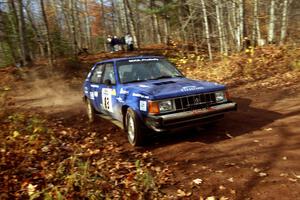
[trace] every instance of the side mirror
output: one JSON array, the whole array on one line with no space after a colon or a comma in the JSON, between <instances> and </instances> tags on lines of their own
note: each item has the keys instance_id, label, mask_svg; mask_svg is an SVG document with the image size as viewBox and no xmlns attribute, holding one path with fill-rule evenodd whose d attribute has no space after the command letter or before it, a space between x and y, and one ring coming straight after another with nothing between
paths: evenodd
<instances>
[{"instance_id":1,"label":"side mirror","mask_svg":"<svg viewBox=\"0 0 300 200\"><path fill-rule=\"evenodd\" d=\"M110 79L106 79L104 82L104 84L109 86L113 84L112 83Z\"/></svg>"}]
</instances>

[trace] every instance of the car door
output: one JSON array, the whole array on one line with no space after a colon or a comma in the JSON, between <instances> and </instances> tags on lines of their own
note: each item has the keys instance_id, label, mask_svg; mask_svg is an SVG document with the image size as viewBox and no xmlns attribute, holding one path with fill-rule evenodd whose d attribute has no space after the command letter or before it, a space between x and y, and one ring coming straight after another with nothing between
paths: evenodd
<instances>
[{"instance_id":1,"label":"car door","mask_svg":"<svg viewBox=\"0 0 300 200\"><path fill-rule=\"evenodd\" d=\"M92 73L90 80L90 84L89 95L90 99L92 102L94 107L97 111L101 111L101 102L99 97L100 97L102 81L104 70L104 64L97 64Z\"/></svg>"},{"instance_id":2,"label":"car door","mask_svg":"<svg viewBox=\"0 0 300 200\"><path fill-rule=\"evenodd\" d=\"M105 63L105 67L103 75L102 82L100 86L99 96L99 100L101 105L101 111L114 117L114 115L115 111L114 106L116 102L116 80L115 75L113 62L108 62L110 63Z\"/></svg>"}]
</instances>

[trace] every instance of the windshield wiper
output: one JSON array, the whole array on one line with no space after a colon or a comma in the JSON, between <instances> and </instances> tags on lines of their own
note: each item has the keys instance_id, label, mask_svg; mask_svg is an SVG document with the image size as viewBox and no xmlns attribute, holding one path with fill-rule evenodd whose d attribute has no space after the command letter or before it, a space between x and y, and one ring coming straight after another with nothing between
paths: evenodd
<instances>
[{"instance_id":1,"label":"windshield wiper","mask_svg":"<svg viewBox=\"0 0 300 200\"><path fill-rule=\"evenodd\" d=\"M171 78L180 77L184 77L181 75L175 75L173 76L169 75L166 75L162 76L155 78L149 80L155 80L167 78Z\"/></svg>"},{"instance_id":2,"label":"windshield wiper","mask_svg":"<svg viewBox=\"0 0 300 200\"><path fill-rule=\"evenodd\" d=\"M149 80L155 80L167 78L173 78L173 76L167 75L163 75L165 76L162 76L155 78Z\"/></svg>"},{"instance_id":3,"label":"windshield wiper","mask_svg":"<svg viewBox=\"0 0 300 200\"><path fill-rule=\"evenodd\" d=\"M122 84L133 83L138 82L142 82L147 80L134 80L132 81L122 82Z\"/></svg>"},{"instance_id":4,"label":"windshield wiper","mask_svg":"<svg viewBox=\"0 0 300 200\"><path fill-rule=\"evenodd\" d=\"M180 78L185 77L181 75L176 75L172 77L179 77Z\"/></svg>"}]
</instances>

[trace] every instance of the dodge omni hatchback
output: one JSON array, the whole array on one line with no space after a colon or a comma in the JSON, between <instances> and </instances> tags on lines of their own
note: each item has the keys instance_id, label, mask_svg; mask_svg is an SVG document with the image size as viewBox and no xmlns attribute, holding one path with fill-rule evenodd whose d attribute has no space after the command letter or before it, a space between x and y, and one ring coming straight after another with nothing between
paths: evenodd
<instances>
[{"instance_id":1,"label":"dodge omni hatchback","mask_svg":"<svg viewBox=\"0 0 300 200\"><path fill-rule=\"evenodd\" d=\"M84 83L84 99L86 103L89 121L93 122L97 114L104 116L108 116L120 123L128 135L128 140L131 145L136 146L142 145L145 140L146 135L150 132L163 132L175 129L196 126L202 123L210 123L223 117L225 112L236 110L237 104L229 100L228 93L225 86L212 82L192 80L187 78L173 65L163 57L153 56L141 56L135 57L120 58L102 61L97 63L93 66Z\"/></svg>"}]
</instances>

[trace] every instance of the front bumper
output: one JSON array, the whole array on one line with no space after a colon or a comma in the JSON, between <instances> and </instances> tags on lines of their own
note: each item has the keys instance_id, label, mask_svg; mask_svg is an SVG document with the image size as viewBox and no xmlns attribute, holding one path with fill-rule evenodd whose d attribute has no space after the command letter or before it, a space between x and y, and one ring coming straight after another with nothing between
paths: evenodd
<instances>
[{"instance_id":1,"label":"front bumper","mask_svg":"<svg viewBox=\"0 0 300 200\"><path fill-rule=\"evenodd\" d=\"M176 113L169 114L156 116L154 115L150 115L145 118L145 121L147 126L155 131L160 132L175 129L196 126L202 123L206 123L217 120L223 117L224 113L231 111L236 111L237 109L237 104L234 102L228 102L226 103L217 105L202 109L193 110Z\"/></svg>"}]
</instances>

